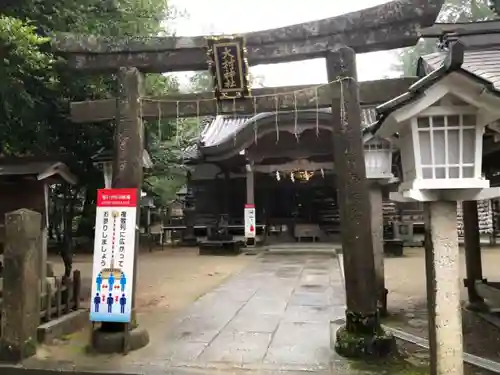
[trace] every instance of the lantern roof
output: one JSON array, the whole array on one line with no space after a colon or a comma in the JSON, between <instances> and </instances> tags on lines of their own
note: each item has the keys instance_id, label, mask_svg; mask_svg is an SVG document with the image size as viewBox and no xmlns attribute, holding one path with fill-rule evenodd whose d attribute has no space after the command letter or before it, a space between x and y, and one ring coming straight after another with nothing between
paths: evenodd
<instances>
[{"instance_id":1,"label":"lantern roof","mask_svg":"<svg viewBox=\"0 0 500 375\"><path fill-rule=\"evenodd\" d=\"M483 125L490 125L495 131L497 126L495 122L500 116L498 109L500 105L500 81L497 89L497 80L494 75L490 74L484 69L480 69L480 64L489 65L477 59L478 50L465 51L465 45L459 40L450 45L448 50L427 56L421 59L418 72L426 75L410 87L407 92L381 105L376 108L378 120L370 129L372 133L384 137L389 137L398 132L399 127L404 126L403 122L423 111L448 94L457 97L469 105L479 109ZM500 50L489 50L484 52L496 57L500 64Z\"/></svg>"}]
</instances>

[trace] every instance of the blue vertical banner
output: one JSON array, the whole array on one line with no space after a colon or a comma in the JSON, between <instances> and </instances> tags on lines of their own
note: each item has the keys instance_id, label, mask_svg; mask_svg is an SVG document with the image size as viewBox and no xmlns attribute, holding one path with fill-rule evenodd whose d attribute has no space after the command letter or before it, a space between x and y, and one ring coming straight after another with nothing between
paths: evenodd
<instances>
[{"instance_id":1,"label":"blue vertical banner","mask_svg":"<svg viewBox=\"0 0 500 375\"><path fill-rule=\"evenodd\" d=\"M90 312L90 320L96 322L112 322L129 323L131 319L133 293L132 289L134 274L136 223L137 205L137 189L99 189L97 195L96 222L94 248L92 294Z\"/></svg>"}]
</instances>

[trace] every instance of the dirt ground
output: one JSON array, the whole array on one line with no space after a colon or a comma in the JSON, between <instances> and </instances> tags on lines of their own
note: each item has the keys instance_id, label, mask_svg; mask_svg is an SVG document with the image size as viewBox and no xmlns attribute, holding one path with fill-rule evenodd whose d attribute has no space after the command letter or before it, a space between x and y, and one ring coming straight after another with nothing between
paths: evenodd
<instances>
[{"instance_id":1,"label":"dirt ground","mask_svg":"<svg viewBox=\"0 0 500 375\"><path fill-rule=\"evenodd\" d=\"M252 261L253 257L244 255L236 256L198 256L198 249L190 248L166 248L162 252L159 248L153 252L141 252L137 275L137 317L141 326L149 331L151 341L156 341L164 332L157 327L164 327L182 311L200 297L222 283L225 279L237 273ZM42 346L38 352L38 359L65 360L72 360L76 362L89 340L89 333L84 331L76 333L53 345L47 346ZM83 294L90 296L90 282L92 271L92 255L75 255L73 268L80 270L82 274ZM56 275L63 275L64 267L59 257L54 256L49 259L54 265L54 271Z\"/></svg>"},{"instance_id":2,"label":"dirt ground","mask_svg":"<svg viewBox=\"0 0 500 375\"><path fill-rule=\"evenodd\" d=\"M196 250L183 248L173 249L168 248L164 251L146 252L141 254L138 273L138 317L140 322L151 334L151 340L155 340L155 335L163 334L157 328L169 323L180 312L201 296L223 282L227 278L238 272L255 259L250 256L225 257L199 256ZM406 248L404 257L394 258L390 257L385 260L386 287L389 291L388 300L390 315L384 322L389 325L401 329L421 337L427 337L427 324L424 253L422 248ZM500 330L469 312L464 312L464 336L465 348L467 352L500 362ZM500 279L498 267L500 263L500 247L494 248L484 247L483 252L483 276L491 281ZM68 361L68 345L59 345L42 347L37 357ZM80 270L84 279L89 279L91 274L91 258L87 256L77 256L73 267ZM425 352L407 344L401 346L417 359L427 360ZM77 335L67 339L78 343L81 348L89 338ZM463 251L461 249L461 273L457 276L462 280L465 276L465 263ZM54 259L56 273L61 275L63 268L58 258ZM487 373L469 369L467 373L477 375ZM462 287L462 300L466 301L466 290Z\"/></svg>"},{"instance_id":3,"label":"dirt ground","mask_svg":"<svg viewBox=\"0 0 500 375\"><path fill-rule=\"evenodd\" d=\"M389 290L388 303L391 315L386 319L386 323L390 326L402 329L417 336L427 338L427 320L424 253L422 248L405 249L405 256L401 258L386 258L385 263L386 286ZM500 330L471 312L463 311L463 322L464 348L466 352L500 362ZM500 264L500 247L483 247L482 252L483 276L489 280L495 281L500 279L498 264ZM411 345L405 344L404 348L422 358L426 358L426 352ZM463 249L461 249L460 259L461 267L459 278L461 283L465 275L465 259ZM462 288L461 298L464 303L467 299L466 288ZM487 372L472 371L469 367L469 374L487 374Z\"/></svg>"}]
</instances>

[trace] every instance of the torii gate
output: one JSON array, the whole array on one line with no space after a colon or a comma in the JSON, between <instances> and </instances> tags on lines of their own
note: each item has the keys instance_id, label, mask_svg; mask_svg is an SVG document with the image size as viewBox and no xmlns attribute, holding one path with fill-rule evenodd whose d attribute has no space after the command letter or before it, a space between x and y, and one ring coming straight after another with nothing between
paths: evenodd
<instances>
[{"instance_id":1,"label":"torii gate","mask_svg":"<svg viewBox=\"0 0 500 375\"><path fill-rule=\"evenodd\" d=\"M249 65L277 63L325 57L329 82L348 77L344 84L344 104L349 126L338 121L339 117L332 117L332 127L334 138L334 157L339 178L343 183L338 187L347 300L346 325L347 336L344 348L353 345L352 335L361 335L369 340L361 340L367 353L379 346L380 326L377 311L377 286L370 218L370 208L368 192L365 182L365 169L361 131L361 115L360 102L383 102L397 96L408 88L410 82L406 79L387 80L357 84L355 54L415 45L420 37L422 28L433 26L444 0L396 0L385 4L331 18L291 26L245 34L248 61ZM194 96L188 95L154 99L162 104L150 103L143 96L142 73L156 73L206 70L206 37L159 37L105 38L67 34L56 34L53 39L53 51L67 54L69 66L77 70L98 73L118 73L119 88L117 99L71 104L72 117L75 122L90 122L117 119L115 154L113 173L113 188L140 188L142 181L143 117L197 116L215 114L215 103L205 102L197 108L194 103L185 103ZM296 98L280 97L279 106L263 97L254 107L252 100L223 103L218 113L247 113L281 111L296 108L304 109L318 106L311 90ZM340 94L338 86L331 86L318 94L320 105L338 109ZM253 95L295 91L298 87L256 89ZM210 93L194 97L198 99L214 95ZM179 101L178 106L161 100ZM359 352L360 347L343 350ZM138 345L131 342L131 348Z\"/></svg>"}]
</instances>

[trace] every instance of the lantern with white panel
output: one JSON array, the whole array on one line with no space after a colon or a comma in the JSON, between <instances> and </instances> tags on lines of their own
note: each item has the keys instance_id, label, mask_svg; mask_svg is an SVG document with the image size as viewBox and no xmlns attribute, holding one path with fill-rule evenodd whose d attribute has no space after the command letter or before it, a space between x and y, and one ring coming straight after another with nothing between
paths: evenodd
<instances>
[{"instance_id":1,"label":"lantern with white panel","mask_svg":"<svg viewBox=\"0 0 500 375\"><path fill-rule=\"evenodd\" d=\"M500 99L494 87L481 77L473 77L473 73L464 66L464 46L460 41L449 45L448 52L441 66L416 83L404 94L378 107L379 122L374 126L374 134L384 138L395 137L401 153L402 179L398 193L391 193L390 199L404 201L410 200L423 202L426 240L426 273L427 285L433 285L428 290L428 308L429 320L435 323L429 325L430 346L436 349L430 354L433 373L443 375L450 373L463 374L463 338L455 333L462 332L460 289L456 279L460 271L458 235L456 231L458 201L474 201L500 196L500 189L492 188L481 172L482 162L483 134L486 127L500 118Z\"/></svg>"},{"instance_id":2,"label":"lantern with white panel","mask_svg":"<svg viewBox=\"0 0 500 375\"><path fill-rule=\"evenodd\" d=\"M363 138L364 146L364 154L366 173L366 177L369 179L391 181L394 177L391 171L392 165L392 159L393 147L390 141L371 134L365 134Z\"/></svg>"},{"instance_id":3,"label":"lantern with white panel","mask_svg":"<svg viewBox=\"0 0 500 375\"><path fill-rule=\"evenodd\" d=\"M397 136L397 144L400 150L403 174L398 193L393 193L391 198L398 200L435 201L440 200L474 200L485 199L500 195L499 189L490 187L489 181L484 178L481 171L482 163L482 145L485 126L500 116L500 100L484 93L484 86L478 87L478 83L458 73L452 73L436 81L422 93L414 94L416 98L407 100L407 104L403 104L386 114L375 134L382 137ZM390 102L378 108L382 113ZM491 104L492 100L498 101L496 108ZM406 93L407 98L412 93Z\"/></svg>"}]
</instances>

